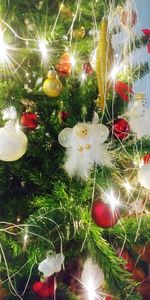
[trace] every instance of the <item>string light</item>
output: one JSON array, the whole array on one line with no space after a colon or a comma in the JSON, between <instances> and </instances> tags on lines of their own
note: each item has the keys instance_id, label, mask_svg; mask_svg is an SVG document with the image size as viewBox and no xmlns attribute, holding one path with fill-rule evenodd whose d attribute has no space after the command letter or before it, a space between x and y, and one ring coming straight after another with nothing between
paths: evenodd
<instances>
[{"instance_id":1,"label":"string light","mask_svg":"<svg viewBox=\"0 0 150 300\"><path fill-rule=\"evenodd\" d=\"M126 177L124 184L123 182L123 185L126 189L128 193L132 190L132 188L130 184L127 179Z\"/></svg>"},{"instance_id":2,"label":"string light","mask_svg":"<svg viewBox=\"0 0 150 300\"><path fill-rule=\"evenodd\" d=\"M76 61L74 55L71 55L70 60L72 67L74 67L76 63Z\"/></svg>"},{"instance_id":3,"label":"string light","mask_svg":"<svg viewBox=\"0 0 150 300\"><path fill-rule=\"evenodd\" d=\"M89 300L93 300L96 299L97 295L96 291L95 290L94 283L92 278L89 278L89 281L86 287L87 292L88 296L88 298Z\"/></svg>"},{"instance_id":4,"label":"string light","mask_svg":"<svg viewBox=\"0 0 150 300\"><path fill-rule=\"evenodd\" d=\"M38 45L39 45L39 49L42 55L42 58L45 59L47 58L48 50L46 46L47 42L46 40L39 40Z\"/></svg>"},{"instance_id":5,"label":"string light","mask_svg":"<svg viewBox=\"0 0 150 300\"><path fill-rule=\"evenodd\" d=\"M83 72L81 75L81 80L82 82L86 80L86 74Z\"/></svg>"}]
</instances>

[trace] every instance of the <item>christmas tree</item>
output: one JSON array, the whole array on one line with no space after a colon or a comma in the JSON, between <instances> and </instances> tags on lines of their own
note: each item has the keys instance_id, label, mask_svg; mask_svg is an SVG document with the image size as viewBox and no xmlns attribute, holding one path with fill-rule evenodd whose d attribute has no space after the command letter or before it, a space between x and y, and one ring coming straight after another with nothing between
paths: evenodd
<instances>
[{"instance_id":1,"label":"christmas tree","mask_svg":"<svg viewBox=\"0 0 150 300\"><path fill-rule=\"evenodd\" d=\"M0 199L1 203L0 220L1 239L0 244L1 263L0 268L0 300L29 299L90 299L114 299L150 299L150 281L149 277L150 249L149 239L150 235L149 198L150 181L149 124L150 111L144 92L135 93L133 83L145 75L149 70L148 63L134 64L132 58L134 51L144 45L149 53L149 42L150 30L143 28L137 33L135 29L138 23L137 11L132 1L114 0L78 0L74 1L46 0L34 0L28 1L13 0L0 2L0 68L1 72L0 93L0 124Z\"/></svg>"}]
</instances>

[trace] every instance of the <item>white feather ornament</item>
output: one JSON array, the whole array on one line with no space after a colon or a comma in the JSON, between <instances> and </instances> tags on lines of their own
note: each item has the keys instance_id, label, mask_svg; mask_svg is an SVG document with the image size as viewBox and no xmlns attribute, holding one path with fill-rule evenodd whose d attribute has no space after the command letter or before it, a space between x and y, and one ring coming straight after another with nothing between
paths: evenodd
<instances>
[{"instance_id":1,"label":"white feather ornament","mask_svg":"<svg viewBox=\"0 0 150 300\"><path fill-rule=\"evenodd\" d=\"M136 133L138 138L141 138L145 136L150 136L150 108L146 106L147 102L146 100L136 100L138 101L131 102L128 107L126 114L129 119L129 124L132 131Z\"/></svg>"},{"instance_id":2,"label":"white feather ornament","mask_svg":"<svg viewBox=\"0 0 150 300\"><path fill-rule=\"evenodd\" d=\"M60 271L63 263L64 261L64 255L60 253L59 254L55 254L48 256L47 257L44 261L41 262L38 267L38 270L43 273L44 277L48 277Z\"/></svg>"},{"instance_id":3,"label":"white feather ornament","mask_svg":"<svg viewBox=\"0 0 150 300\"><path fill-rule=\"evenodd\" d=\"M109 130L106 126L102 124L98 124L99 119L97 114L95 114L92 123L80 123L76 124L73 128L66 128L61 131L58 137L59 142L62 146L66 147L66 154L65 169L70 177L78 176L84 179L88 178L90 172L93 167L94 163L101 165L106 165L111 166L111 157L108 151L108 144L103 145L107 138L109 134Z\"/></svg>"}]
</instances>

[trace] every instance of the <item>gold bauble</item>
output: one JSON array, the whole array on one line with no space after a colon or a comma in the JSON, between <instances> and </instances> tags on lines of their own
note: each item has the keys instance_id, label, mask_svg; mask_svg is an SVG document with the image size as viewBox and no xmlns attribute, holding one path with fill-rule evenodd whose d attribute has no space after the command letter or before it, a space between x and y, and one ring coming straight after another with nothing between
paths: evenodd
<instances>
[{"instance_id":1,"label":"gold bauble","mask_svg":"<svg viewBox=\"0 0 150 300\"><path fill-rule=\"evenodd\" d=\"M52 70L53 71L49 71L48 75L48 79L45 80L43 86L44 91L47 96L51 97L55 97L59 96L62 90L62 85L57 75L56 71Z\"/></svg>"},{"instance_id":2,"label":"gold bauble","mask_svg":"<svg viewBox=\"0 0 150 300\"><path fill-rule=\"evenodd\" d=\"M81 146L79 146L78 149L79 152L82 152L83 151L83 147Z\"/></svg>"},{"instance_id":3,"label":"gold bauble","mask_svg":"<svg viewBox=\"0 0 150 300\"><path fill-rule=\"evenodd\" d=\"M84 38L85 34L85 29L83 26L79 28L73 30L73 37L79 39L80 39Z\"/></svg>"}]
</instances>

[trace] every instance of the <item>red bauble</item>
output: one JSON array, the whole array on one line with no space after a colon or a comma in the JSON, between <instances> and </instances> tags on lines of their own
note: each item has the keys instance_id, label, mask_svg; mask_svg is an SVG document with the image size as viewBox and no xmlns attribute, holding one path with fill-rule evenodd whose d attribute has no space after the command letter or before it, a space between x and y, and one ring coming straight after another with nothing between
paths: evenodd
<instances>
[{"instance_id":1,"label":"red bauble","mask_svg":"<svg viewBox=\"0 0 150 300\"><path fill-rule=\"evenodd\" d=\"M20 123L22 126L28 128L26 129L31 129L31 130L36 128L38 125L38 118L37 114L30 112L24 112L21 117L20 122Z\"/></svg>"},{"instance_id":2,"label":"red bauble","mask_svg":"<svg viewBox=\"0 0 150 300\"><path fill-rule=\"evenodd\" d=\"M59 121L62 122L62 121L65 122L68 118L70 114L69 112L64 111L60 111L58 114Z\"/></svg>"},{"instance_id":3,"label":"red bauble","mask_svg":"<svg viewBox=\"0 0 150 300\"><path fill-rule=\"evenodd\" d=\"M114 226L117 222L120 217L120 212L118 208L116 207L113 211L110 205L106 203L102 202L103 201L99 198L97 198L94 202L92 208L92 217L97 226L104 228L110 228Z\"/></svg>"},{"instance_id":4,"label":"red bauble","mask_svg":"<svg viewBox=\"0 0 150 300\"><path fill-rule=\"evenodd\" d=\"M126 27L131 28L136 24L137 20L137 15L135 11L131 10L132 11L123 10L121 14L121 23L126 26Z\"/></svg>"},{"instance_id":5,"label":"red bauble","mask_svg":"<svg viewBox=\"0 0 150 300\"><path fill-rule=\"evenodd\" d=\"M105 297L105 300L113 300L112 296L108 295Z\"/></svg>"},{"instance_id":6,"label":"red bauble","mask_svg":"<svg viewBox=\"0 0 150 300\"><path fill-rule=\"evenodd\" d=\"M89 75L93 74L93 69L90 64L91 63L84 63L83 66L83 71L86 72L84 73Z\"/></svg>"},{"instance_id":7,"label":"red bauble","mask_svg":"<svg viewBox=\"0 0 150 300\"><path fill-rule=\"evenodd\" d=\"M45 299L45 298L54 296L54 295L56 288L55 284L55 280L53 276L51 276L47 278L46 281L43 282L39 281L34 283L32 287L33 293L34 291L37 295L38 296Z\"/></svg>"},{"instance_id":8,"label":"red bauble","mask_svg":"<svg viewBox=\"0 0 150 300\"><path fill-rule=\"evenodd\" d=\"M150 298L150 278L145 280L144 280L141 284L139 288L140 295L141 295L143 300L149 300Z\"/></svg>"},{"instance_id":9,"label":"red bauble","mask_svg":"<svg viewBox=\"0 0 150 300\"><path fill-rule=\"evenodd\" d=\"M112 125L112 126L111 130L115 138L122 140L128 137L128 135L130 132L130 127L128 123L125 119L121 118L117 119L116 119Z\"/></svg>"},{"instance_id":10,"label":"red bauble","mask_svg":"<svg viewBox=\"0 0 150 300\"><path fill-rule=\"evenodd\" d=\"M63 76L67 76L70 75L72 67L71 62L70 54L68 53L64 53L61 57L59 62L56 67L56 69L59 73L59 74Z\"/></svg>"},{"instance_id":11,"label":"red bauble","mask_svg":"<svg viewBox=\"0 0 150 300\"><path fill-rule=\"evenodd\" d=\"M125 268L128 272L132 272L134 269L135 265L135 261L134 260L129 254L127 250L125 250L120 254L122 258L126 261L124 269Z\"/></svg>"},{"instance_id":12,"label":"red bauble","mask_svg":"<svg viewBox=\"0 0 150 300\"><path fill-rule=\"evenodd\" d=\"M143 160L144 164L150 163L150 153L149 153L145 155L144 154Z\"/></svg>"}]
</instances>

